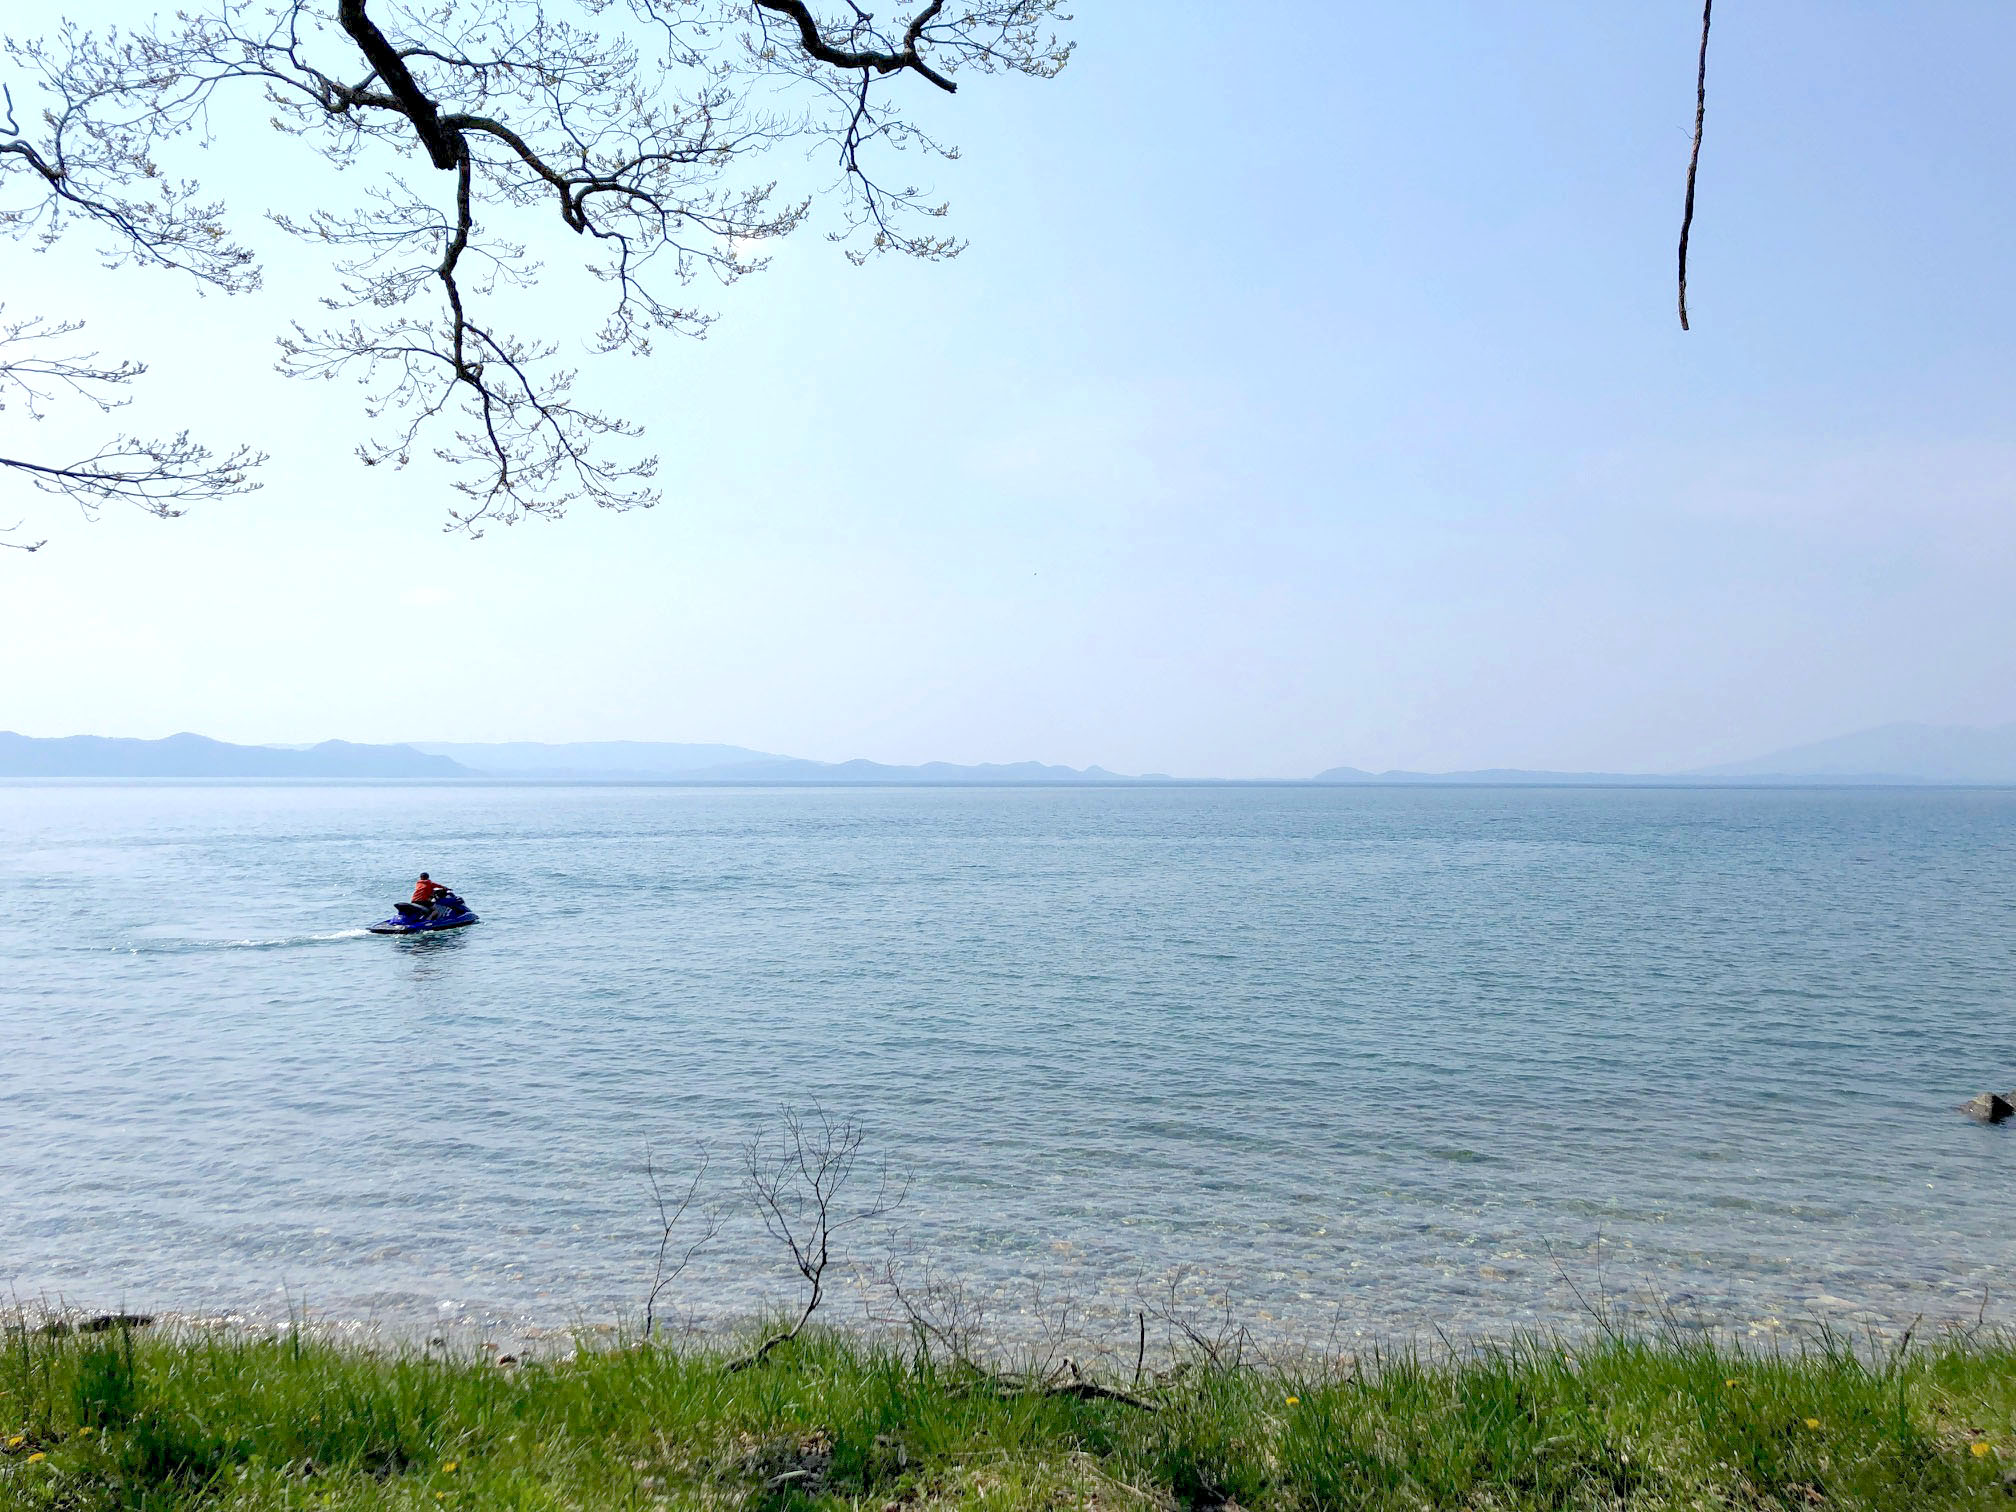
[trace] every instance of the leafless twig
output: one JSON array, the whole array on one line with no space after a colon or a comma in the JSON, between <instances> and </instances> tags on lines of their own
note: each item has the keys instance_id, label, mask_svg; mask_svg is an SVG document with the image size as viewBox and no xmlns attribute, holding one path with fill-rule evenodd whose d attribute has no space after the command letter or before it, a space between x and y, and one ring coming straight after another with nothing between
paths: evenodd
<instances>
[{"instance_id":1,"label":"leafless twig","mask_svg":"<svg viewBox=\"0 0 2016 1512\"><path fill-rule=\"evenodd\" d=\"M1144 1310L1175 1331L1201 1355L1206 1365L1213 1371L1236 1372L1244 1368L1252 1342L1250 1331L1238 1318L1230 1291L1222 1293L1216 1306L1207 1311L1184 1304L1181 1287L1187 1273L1181 1266L1170 1273L1165 1284L1165 1295Z\"/></svg>"},{"instance_id":2,"label":"leafless twig","mask_svg":"<svg viewBox=\"0 0 2016 1512\"><path fill-rule=\"evenodd\" d=\"M986 1306L979 1296L964 1281L943 1275L926 1258L916 1279L909 1279L894 1258L884 1263L883 1283L902 1314L902 1320L927 1356L933 1343L943 1350L956 1368L977 1370L986 1328Z\"/></svg>"},{"instance_id":3,"label":"leafless twig","mask_svg":"<svg viewBox=\"0 0 2016 1512\"><path fill-rule=\"evenodd\" d=\"M1595 1298L1591 1300L1555 1251L1551 1241L1543 1241L1544 1247L1560 1279L1569 1289L1579 1306L1593 1319L1604 1334L1614 1340L1622 1337L1619 1321L1609 1300L1604 1273L1604 1235L1599 1227L1595 1240L1594 1252L1595 1268Z\"/></svg>"},{"instance_id":4,"label":"leafless twig","mask_svg":"<svg viewBox=\"0 0 2016 1512\"><path fill-rule=\"evenodd\" d=\"M956 1390L981 1391L1000 1396L1041 1395L1114 1402L1151 1413L1159 1411L1159 1405L1140 1396L1141 1356L1137 1355L1134 1391L1122 1391L1089 1378L1072 1357L1058 1352L1071 1335L1069 1299L1050 1307L1038 1302L1041 1342L1023 1370L996 1370L978 1356L984 1310L965 1284L938 1276L927 1266L921 1280L907 1285L893 1261L885 1270L886 1283L919 1342L935 1341L948 1352L952 1366L965 1378ZM1140 1348L1145 1353L1145 1312L1141 1317Z\"/></svg>"},{"instance_id":5,"label":"leafless twig","mask_svg":"<svg viewBox=\"0 0 2016 1512\"><path fill-rule=\"evenodd\" d=\"M775 1349L796 1339L824 1298L834 1239L847 1229L886 1216L908 1197L908 1179L892 1174L886 1160L875 1165L873 1190L857 1204L846 1197L861 1160L865 1133L854 1119L835 1120L816 1105L809 1116L785 1108L776 1140L753 1139L744 1149L745 1178L767 1232L785 1247L806 1288L802 1310L792 1326L765 1339L753 1352L731 1363L729 1370L743 1370L763 1362Z\"/></svg>"},{"instance_id":6,"label":"leafless twig","mask_svg":"<svg viewBox=\"0 0 2016 1512\"><path fill-rule=\"evenodd\" d=\"M669 1206L651 1152L647 1146L644 1167L660 1223L660 1238L645 1309L644 1335L647 1340L653 1338L658 1300L664 1289L686 1269L699 1252L717 1237L720 1227L719 1215L704 1212L699 1233L681 1249L675 1261L672 1257L675 1230L694 1202L708 1169L709 1155L703 1146L693 1178L677 1203Z\"/></svg>"}]
</instances>

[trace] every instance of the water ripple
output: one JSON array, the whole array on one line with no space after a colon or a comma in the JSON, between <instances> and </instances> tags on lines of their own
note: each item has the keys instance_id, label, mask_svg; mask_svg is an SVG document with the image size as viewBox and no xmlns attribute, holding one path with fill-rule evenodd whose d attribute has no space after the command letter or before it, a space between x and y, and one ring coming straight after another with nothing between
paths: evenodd
<instances>
[{"instance_id":1,"label":"water ripple","mask_svg":"<svg viewBox=\"0 0 2016 1512\"><path fill-rule=\"evenodd\" d=\"M1179 1272L1191 1288L1230 1290L1278 1325L1461 1333L1569 1323L1600 1262L1606 1285L1727 1323L1850 1313L1858 1322L2005 1311L2016 1238L2003 1218L2016 1140L1953 1115L1962 1096L2016 1083L2016 949L2005 885L2016 856L2016 795L1998 793L1197 789L1040 791L55 787L0 785L0 1277L19 1290L205 1311L279 1307L283 1284L339 1315L432 1319L440 1309L557 1324L635 1304L652 1239L640 1162L729 1149L790 1101L854 1112L916 1181L900 1232L868 1245L919 1248L1017 1307L1038 1287L1120 1313ZM790 1276L739 1207L721 1243L682 1283L682 1302L719 1314L789 1295ZM455 882L487 920L479 930L402 940L363 934L421 866Z\"/></svg>"}]
</instances>

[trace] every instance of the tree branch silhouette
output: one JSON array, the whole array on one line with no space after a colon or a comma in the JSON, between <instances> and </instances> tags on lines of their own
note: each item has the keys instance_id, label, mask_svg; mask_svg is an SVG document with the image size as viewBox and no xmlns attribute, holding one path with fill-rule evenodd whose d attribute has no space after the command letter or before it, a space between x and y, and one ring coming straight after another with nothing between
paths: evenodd
<instances>
[{"instance_id":1,"label":"tree branch silhouette","mask_svg":"<svg viewBox=\"0 0 2016 1512\"><path fill-rule=\"evenodd\" d=\"M169 438L142 438L121 432L85 456L65 461L35 460L25 456L0 454L0 469L40 491L69 498L89 516L107 502L129 503L159 518L176 518L193 502L248 492L260 486L248 476L266 457L242 445L220 459L184 431ZM12 409L34 422L43 419L53 403L75 399L107 414L131 402L124 390L147 372L146 365L132 361L104 362L97 353L65 350L65 339L83 329L81 321L50 322L41 317L7 319L0 305L0 415ZM47 542L0 542L0 546L34 552Z\"/></svg>"},{"instance_id":2,"label":"tree branch silhouette","mask_svg":"<svg viewBox=\"0 0 2016 1512\"><path fill-rule=\"evenodd\" d=\"M775 1141L753 1140L743 1149L745 1178L767 1232L785 1247L806 1288L802 1308L791 1328L774 1333L728 1367L733 1372L759 1365L776 1349L795 1340L824 1300L826 1275L833 1261L833 1241L845 1230L887 1215L904 1202L909 1182L892 1174L885 1160L874 1167L872 1189L858 1202L848 1196L863 1155L864 1131L853 1118L835 1120L817 1106L809 1116L785 1108Z\"/></svg>"},{"instance_id":3,"label":"tree branch silhouette","mask_svg":"<svg viewBox=\"0 0 2016 1512\"><path fill-rule=\"evenodd\" d=\"M1053 77L1072 52L1050 29L1062 0L929 0L884 25L858 6L829 7L788 0L479 0L430 7L407 0L208 0L163 20L94 32L65 22L47 37L5 42L5 60L36 85L43 109L32 134L9 111L0 138L0 229L47 247L76 228L94 230L109 261L175 268L224 293L257 285L254 256L226 232L224 208L159 160L188 143L240 155L249 147L228 100L262 101L274 129L332 168L322 208L270 222L329 259L339 290L324 300L329 319L293 321L281 340L282 373L364 385L364 463L400 467L426 456L445 466L455 493L450 529L561 514L577 500L620 511L659 501L659 459L640 450L640 421L581 402L561 340L520 327L541 312L529 293L548 276L529 238L572 237L607 298L599 326L567 333L594 355L647 355L659 334L704 335L713 317L680 292L703 274L727 285L766 266L765 247L803 225L820 199L834 202L849 255L953 256L959 243L909 226L945 213L920 188L883 182L871 165L884 154L958 155L903 115L895 88L910 76L949 93L962 71ZM825 189L783 199L764 159L787 146L829 152L837 175Z\"/></svg>"},{"instance_id":4,"label":"tree branch silhouette","mask_svg":"<svg viewBox=\"0 0 2016 1512\"><path fill-rule=\"evenodd\" d=\"M1704 0L1697 67L1697 100L1691 150L1686 182L1683 218L1678 247L1678 314L1682 331L1690 330L1687 298L1688 255L1692 222L1694 217L1697 178L1705 118L1705 88L1707 55L1713 0Z\"/></svg>"}]
</instances>

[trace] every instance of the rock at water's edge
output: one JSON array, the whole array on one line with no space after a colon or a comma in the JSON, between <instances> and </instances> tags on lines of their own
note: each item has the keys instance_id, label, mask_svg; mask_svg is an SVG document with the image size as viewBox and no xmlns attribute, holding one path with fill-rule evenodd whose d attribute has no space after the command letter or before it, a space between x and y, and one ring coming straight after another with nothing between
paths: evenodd
<instances>
[{"instance_id":1,"label":"rock at water's edge","mask_svg":"<svg viewBox=\"0 0 2016 1512\"><path fill-rule=\"evenodd\" d=\"M1968 1116L1978 1121L1992 1124L2001 1123L2016 1114L2016 1091L2007 1096L1990 1093L1983 1093L1962 1104L1959 1109Z\"/></svg>"},{"instance_id":2,"label":"rock at water's edge","mask_svg":"<svg viewBox=\"0 0 2016 1512\"><path fill-rule=\"evenodd\" d=\"M98 1315L79 1325L80 1331L94 1333L108 1332L115 1328L126 1329L151 1326L155 1321L152 1315L120 1313Z\"/></svg>"}]
</instances>

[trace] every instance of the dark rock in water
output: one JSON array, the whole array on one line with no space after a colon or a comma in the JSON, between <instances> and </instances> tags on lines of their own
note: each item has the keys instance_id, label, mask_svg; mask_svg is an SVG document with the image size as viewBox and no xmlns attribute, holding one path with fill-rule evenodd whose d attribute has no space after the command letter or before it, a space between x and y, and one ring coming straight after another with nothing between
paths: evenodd
<instances>
[{"instance_id":1,"label":"dark rock in water","mask_svg":"<svg viewBox=\"0 0 2016 1512\"><path fill-rule=\"evenodd\" d=\"M1983 1093L1962 1104L1959 1110L1980 1122L1993 1124L2000 1123L2016 1114L2016 1103L2012 1103L2012 1096L2005 1096L1992 1093Z\"/></svg>"},{"instance_id":2,"label":"dark rock in water","mask_svg":"<svg viewBox=\"0 0 2016 1512\"><path fill-rule=\"evenodd\" d=\"M99 1315L74 1323L69 1320L60 1318L44 1323L40 1331L47 1336L60 1337L76 1333L99 1333L108 1332L115 1328L129 1328L151 1326L155 1320L152 1316L121 1313Z\"/></svg>"},{"instance_id":3,"label":"dark rock in water","mask_svg":"<svg viewBox=\"0 0 2016 1512\"><path fill-rule=\"evenodd\" d=\"M115 1328L124 1329L151 1326L155 1320L152 1316L121 1313L98 1315L80 1325L80 1331L92 1333L108 1332Z\"/></svg>"}]
</instances>

